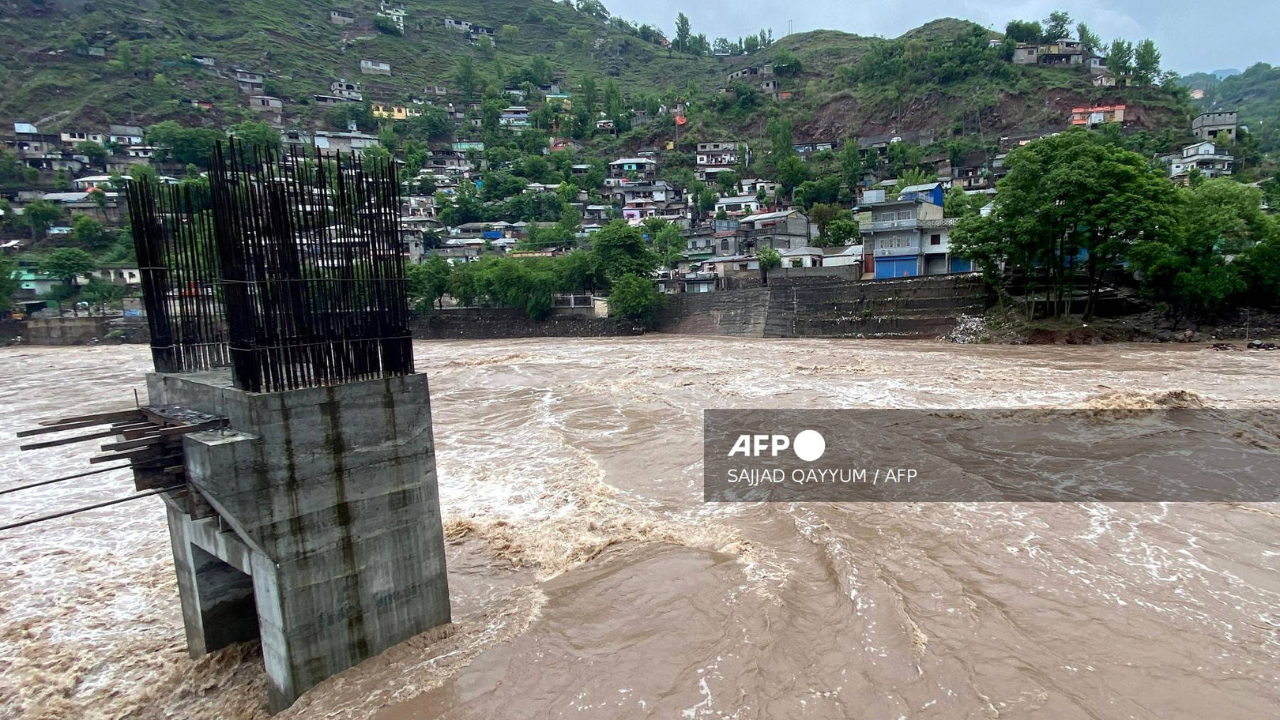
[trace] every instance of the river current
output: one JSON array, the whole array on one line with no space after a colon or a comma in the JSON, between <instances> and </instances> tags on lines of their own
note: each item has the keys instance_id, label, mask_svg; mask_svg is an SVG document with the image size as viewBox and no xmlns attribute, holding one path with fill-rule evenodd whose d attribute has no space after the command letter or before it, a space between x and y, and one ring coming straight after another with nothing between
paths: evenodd
<instances>
[{"instance_id":1,"label":"river current","mask_svg":"<svg viewBox=\"0 0 1280 720\"><path fill-rule=\"evenodd\" d=\"M417 367L430 377L455 624L413 639L319 685L280 717L288 719L533 718L1082 718L1162 720L1280 716L1280 505L1272 503L829 503L707 504L702 501L702 410L725 408L1146 408L1183 403L1213 408L1260 409L1280 407L1280 353L1213 352L1200 346L1005 347L898 341L757 340L649 335L642 338L416 343ZM148 499L5 533L0 539L0 716L29 719L182 718L232 720L267 717L260 651L253 645L232 647L195 662L187 657L162 503ZM47 417L131 406L151 363L146 347L0 348L6 380L0 388L0 488L83 470L94 443L19 454L12 433ZM131 493L127 476L107 474L0 497L0 523Z\"/></svg>"}]
</instances>

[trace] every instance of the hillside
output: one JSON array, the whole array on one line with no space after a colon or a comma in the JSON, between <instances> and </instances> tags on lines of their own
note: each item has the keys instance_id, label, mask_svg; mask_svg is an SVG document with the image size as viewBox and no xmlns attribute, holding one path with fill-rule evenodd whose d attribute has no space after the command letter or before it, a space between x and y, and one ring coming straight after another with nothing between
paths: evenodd
<instances>
[{"instance_id":1,"label":"hillside","mask_svg":"<svg viewBox=\"0 0 1280 720\"><path fill-rule=\"evenodd\" d=\"M1211 75L1199 74L1183 78L1183 82L1190 87L1204 90L1204 96L1199 102L1204 110L1235 110L1239 112L1241 123L1247 125L1258 141L1260 151L1272 153L1280 149L1280 68L1259 62L1242 73L1229 76L1221 80Z\"/></svg>"},{"instance_id":2,"label":"hillside","mask_svg":"<svg viewBox=\"0 0 1280 720\"><path fill-rule=\"evenodd\" d=\"M787 36L763 54L793 53L804 68L798 77L781 79L782 89L797 91L795 102L781 108L794 118L797 137L813 139L851 136L918 135L943 139L949 136L979 135L987 137L1065 127L1073 107L1124 103L1134 108L1133 125L1144 130L1184 129L1189 108L1185 101L1160 88L1094 88L1087 75L1077 69L1016 66L975 53L971 58L951 49L958 40L973 36L976 46L1001 36L972 23L949 18L936 20L889 41L824 30ZM878 46L902 45L902 56L893 58L892 62L919 56L918 72L899 71L893 78L858 74L859 62Z\"/></svg>"},{"instance_id":3,"label":"hillside","mask_svg":"<svg viewBox=\"0 0 1280 720\"><path fill-rule=\"evenodd\" d=\"M980 138L1064 128L1074 106L1126 102L1134 125L1147 130L1185 129L1189 105L1158 88L1095 88L1079 70L1021 67L996 59L985 43L1000 36L965 21L942 18L888 41L835 31L816 31L788 36L752 55L727 58L676 53L598 18L550 0L405 0L405 33L387 34L374 27L377 0L341 1L332 7L352 12L354 24L337 26L328 20L331 6L297 0L229 0L217 3L139 0L94 5L84 0L0 0L0 120L33 122L47 132L79 125L176 119L186 125L221 125L253 117L232 77L236 67L265 73L267 94L283 98L287 125L320 126L325 112L311 100L338 77L361 83L374 101L405 102L438 85L454 90L454 74L460 59L469 57L493 89L508 85L537 58L543 58L572 91L587 77L614 81L631 97L654 93L692 101L687 137L715 139L726 133L752 140L763 138L768 116L779 113L792 119L797 141L912 134L922 139ZM726 104L720 92L733 69L790 58L798 60L799 72L778 76L785 102L762 96ZM604 151L649 144L667 137L669 122L597 142ZM481 47L443 23L448 16L499 29L496 51ZM391 77L361 75L361 58L390 63ZM215 68L201 67L192 56L214 58ZM198 110L192 102L211 103L213 110Z\"/></svg>"},{"instance_id":4,"label":"hillside","mask_svg":"<svg viewBox=\"0 0 1280 720\"><path fill-rule=\"evenodd\" d=\"M267 92L291 103L285 113L309 116L311 95L328 92L329 82L340 77L365 84L372 95L393 101L422 96L427 86L449 85L459 57L470 54L491 76L502 77L527 65L535 56L554 58L553 64L573 85L589 74L613 78L630 90L654 90L692 82L705 87L720 75L720 63L711 57L697 58L671 53L550 0L405 0L405 35L387 35L372 27L378 2L336 2L332 7L352 11L357 22L345 27L329 23L330 5L296 0L229 0L206 4L168 0L130 0L96 5L79 0L3 0L0 9L0 117L38 122L55 130L62 120L123 122L132 118L143 122L193 113L180 107L184 100L208 101L233 116L241 99L228 76L235 67L267 73ZM496 28L515 26L514 37L501 39L491 61L466 35L444 27L446 16ZM359 60L370 59L391 63L391 77L361 76ZM213 72L185 58L198 55L216 59ZM85 46L103 48L102 58L83 54ZM123 68L121 54L132 53L133 60Z\"/></svg>"}]
</instances>

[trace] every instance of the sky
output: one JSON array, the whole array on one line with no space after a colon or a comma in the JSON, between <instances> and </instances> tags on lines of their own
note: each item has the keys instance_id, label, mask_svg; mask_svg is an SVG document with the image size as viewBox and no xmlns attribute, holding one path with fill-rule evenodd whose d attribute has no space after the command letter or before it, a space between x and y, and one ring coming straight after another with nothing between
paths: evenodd
<instances>
[{"instance_id":1,"label":"sky","mask_svg":"<svg viewBox=\"0 0 1280 720\"><path fill-rule=\"evenodd\" d=\"M1276 0L883 0L855 3L850 0L601 0L612 13L639 24L647 23L661 28L672 37L677 13L683 11L690 19L694 33L704 32L712 41L716 36L737 37L771 27L776 38L786 34L789 20L794 32L822 29L834 29L869 36L895 37L932 19L957 16L1002 31L1008 19L1044 19L1052 10L1067 10L1075 20L1083 20L1107 42L1118 36L1135 42L1150 37L1162 51L1164 67L1184 74L1230 68L1244 69L1259 61L1280 65L1280 44L1275 40L1280 24L1280 3Z\"/></svg>"}]
</instances>

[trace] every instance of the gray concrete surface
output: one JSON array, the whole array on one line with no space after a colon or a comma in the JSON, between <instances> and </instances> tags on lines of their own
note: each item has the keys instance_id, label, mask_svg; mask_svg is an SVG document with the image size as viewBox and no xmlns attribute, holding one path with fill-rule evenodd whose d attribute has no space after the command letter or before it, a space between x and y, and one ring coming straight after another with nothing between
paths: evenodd
<instances>
[{"instance_id":1,"label":"gray concrete surface","mask_svg":"<svg viewBox=\"0 0 1280 720\"><path fill-rule=\"evenodd\" d=\"M169 522L190 652L196 656L247 636L243 614L255 607L271 689L272 710L284 709L309 687L419 633L451 620L426 376L413 375L280 393L251 394L235 389L226 373L153 374L147 378L151 404L180 406L229 418L231 430L191 434L183 440L188 480L214 508L218 516L194 521L180 502L170 501ZM251 586L253 606L245 602Z\"/></svg>"}]
</instances>

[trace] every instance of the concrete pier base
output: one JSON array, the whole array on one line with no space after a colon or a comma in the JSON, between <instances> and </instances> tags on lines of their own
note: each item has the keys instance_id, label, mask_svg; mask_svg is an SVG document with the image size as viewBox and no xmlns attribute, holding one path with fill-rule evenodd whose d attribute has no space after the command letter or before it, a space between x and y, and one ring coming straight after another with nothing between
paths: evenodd
<instances>
[{"instance_id":1,"label":"concrete pier base","mask_svg":"<svg viewBox=\"0 0 1280 720\"><path fill-rule=\"evenodd\" d=\"M277 393L252 394L234 388L225 373L178 374L153 374L147 379L151 405L175 405L228 418L230 429L186 435L183 444L187 476L198 497L168 500L168 519L189 649L194 658L234 642L260 638L270 682L272 711L283 710L313 685L417 634L451 621L427 382L422 374Z\"/></svg>"}]
</instances>

